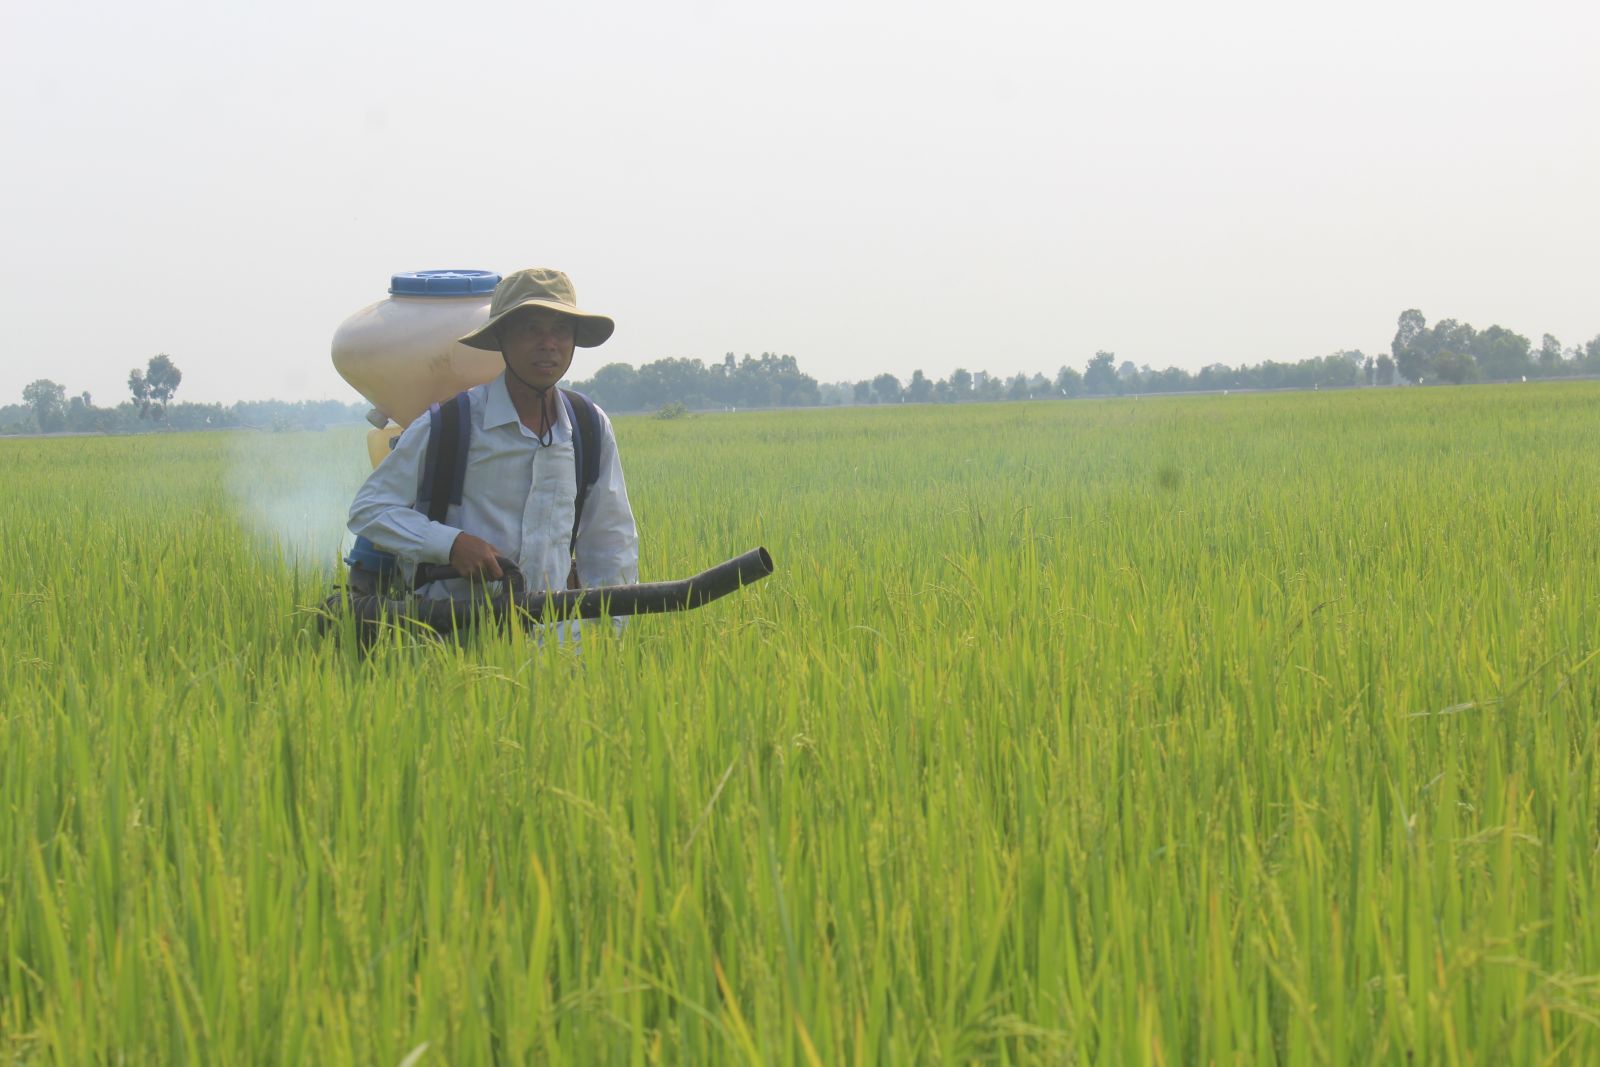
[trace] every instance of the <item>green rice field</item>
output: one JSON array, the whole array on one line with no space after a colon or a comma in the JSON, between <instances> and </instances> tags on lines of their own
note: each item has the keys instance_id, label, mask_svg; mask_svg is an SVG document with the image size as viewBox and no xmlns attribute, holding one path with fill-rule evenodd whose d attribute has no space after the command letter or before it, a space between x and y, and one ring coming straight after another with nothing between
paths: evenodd
<instances>
[{"instance_id":1,"label":"green rice field","mask_svg":"<svg viewBox=\"0 0 1600 1067\"><path fill-rule=\"evenodd\" d=\"M0 440L0 1061L27 1064L998 1064L1590 1064L1600 1053L1600 383L780 412L617 421L647 580L682 577L760 544L777 562L773 577L698 611L589 632L579 649L513 632L451 643L394 634L369 656L316 632L349 497L366 472L362 432Z\"/></svg>"}]
</instances>

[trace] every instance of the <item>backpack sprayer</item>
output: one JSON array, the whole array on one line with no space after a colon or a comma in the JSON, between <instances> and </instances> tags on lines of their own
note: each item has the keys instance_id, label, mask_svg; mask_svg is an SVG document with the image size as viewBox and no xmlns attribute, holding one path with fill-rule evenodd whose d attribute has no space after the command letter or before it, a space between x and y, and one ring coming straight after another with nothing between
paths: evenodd
<instances>
[{"instance_id":1,"label":"backpack sprayer","mask_svg":"<svg viewBox=\"0 0 1600 1067\"><path fill-rule=\"evenodd\" d=\"M382 591L360 592L350 588L329 598L323 624L327 631L346 610L355 618L361 648L369 647L386 627L419 624L438 634L453 634L487 622L500 626L512 621L529 628L563 620L642 615L688 610L720 598L772 573L773 563L765 548L757 548L706 570L689 579L558 591L528 591L520 569L506 557L496 557L505 578L496 582L501 588L492 593L485 584L475 585L473 599L398 597ZM414 586L460 577L450 565L418 565Z\"/></svg>"},{"instance_id":2,"label":"backpack sprayer","mask_svg":"<svg viewBox=\"0 0 1600 1067\"><path fill-rule=\"evenodd\" d=\"M424 412L430 420L429 484L419 487L418 509L440 522L447 502L459 496L467 462L465 389L493 380L504 368L498 353L472 348L456 341L486 323L498 273L471 270L435 270L393 275L388 297L353 314L335 331L332 359L341 376L372 404L367 446L374 468L386 458L401 431ZM327 599L324 631L346 610L355 616L363 648L387 625L415 623L439 633L455 633L485 620L537 625L553 620L657 613L695 608L772 573L772 559L759 547L686 580L556 591L528 591L519 568L503 556L497 561L506 577L497 593L477 586L470 601L395 594L395 560L359 537L350 557L351 585ZM562 390L574 431L577 495L572 543L584 500L599 471L600 423L592 404L580 394ZM418 565L412 591L430 582L460 577L449 565Z\"/></svg>"}]
</instances>

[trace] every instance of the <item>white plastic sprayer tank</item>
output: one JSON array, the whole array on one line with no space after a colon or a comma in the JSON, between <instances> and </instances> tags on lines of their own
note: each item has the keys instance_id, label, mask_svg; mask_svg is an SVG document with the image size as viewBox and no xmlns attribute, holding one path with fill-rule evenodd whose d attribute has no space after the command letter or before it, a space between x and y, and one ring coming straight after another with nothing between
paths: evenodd
<instances>
[{"instance_id":1,"label":"white plastic sprayer tank","mask_svg":"<svg viewBox=\"0 0 1600 1067\"><path fill-rule=\"evenodd\" d=\"M456 340L486 322L492 293L501 278L497 273L478 270L429 270L392 275L388 297L354 313L337 328L332 341L332 360L340 375L375 407L369 418L380 428L391 418L397 424L368 435L374 465L387 453L390 439L433 404L475 385L490 381L504 369L500 353L463 346Z\"/></svg>"}]
</instances>

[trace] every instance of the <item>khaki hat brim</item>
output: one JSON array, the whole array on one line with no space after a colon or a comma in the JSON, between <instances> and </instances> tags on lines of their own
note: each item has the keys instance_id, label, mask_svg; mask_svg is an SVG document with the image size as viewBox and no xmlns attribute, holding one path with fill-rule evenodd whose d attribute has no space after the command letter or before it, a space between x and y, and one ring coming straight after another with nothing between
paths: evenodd
<instances>
[{"instance_id":1,"label":"khaki hat brim","mask_svg":"<svg viewBox=\"0 0 1600 1067\"><path fill-rule=\"evenodd\" d=\"M575 320L575 346L588 348L597 347L609 339L615 328L614 320L607 316L580 311L568 304L540 299L527 299L493 317L480 328L458 339L460 343L476 349L501 352L501 344L495 332L498 324L509 316L525 307L541 307L557 312Z\"/></svg>"}]
</instances>

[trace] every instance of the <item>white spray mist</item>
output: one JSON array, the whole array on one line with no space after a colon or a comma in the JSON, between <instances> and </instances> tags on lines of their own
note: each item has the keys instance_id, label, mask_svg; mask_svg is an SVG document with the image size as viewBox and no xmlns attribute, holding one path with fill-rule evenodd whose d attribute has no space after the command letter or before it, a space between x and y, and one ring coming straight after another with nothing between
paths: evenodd
<instances>
[{"instance_id":1,"label":"white spray mist","mask_svg":"<svg viewBox=\"0 0 1600 1067\"><path fill-rule=\"evenodd\" d=\"M228 495L262 552L277 555L292 568L332 572L337 558L346 553L353 539L344 523L354 494L370 471L361 430L350 427L321 432L271 433L248 432L229 435Z\"/></svg>"}]
</instances>

